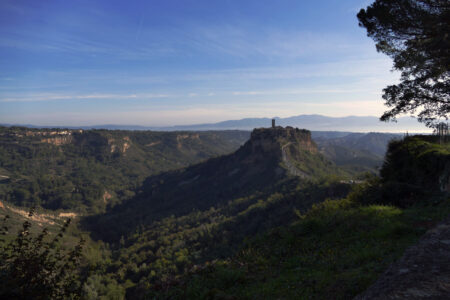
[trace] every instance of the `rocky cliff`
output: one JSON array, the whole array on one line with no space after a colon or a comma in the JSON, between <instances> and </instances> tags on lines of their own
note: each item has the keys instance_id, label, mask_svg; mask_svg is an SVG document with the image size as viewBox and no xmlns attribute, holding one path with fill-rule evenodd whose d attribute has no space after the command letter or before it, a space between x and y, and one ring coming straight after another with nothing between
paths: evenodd
<instances>
[{"instance_id":1,"label":"rocky cliff","mask_svg":"<svg viewBox=\"0 0 450 300\"><path fill-rule=\"evenodd\" d=\"M253 131L250 139L237 153L243 156L243 163L253 163L274 161L291 175L299 176L303 178L308 178L323 172L326 168L333 168L332 164L319 154L317 146L311 138L311 132L307 130L290 127L282 127L278 126L273 128L260 128Z\"/></svg>"},{"instance_id":2,"label":"rocky cliff","mask_svg":"<svg viewBox=\"0 0 450 300\"><path fill-rule=\"evenodd\" d=\"M53 137L47 138L45 138L41 139L41 143L47 143L59 146L72 143L73 139L74 138L70 135L62 135Z\"/></svg>"},{"instance_id":3,"label":"rocky cliff","mask_svg":"<svg viewBox=\"0 0 450 300\"><path fill-rule=\"evenodd\" d=\"M313 153L317 153L317 147L311 138L311 132L307 130L290 127L284 128L279 126L274 128L262 128L256 129L251 133L251 137L246 146L251 148L251 152L254 154L259 155L263 153L272 155L277 154L281 157L281 147L288 145L293 145L294 148L298 150L304 150Z\"/></svg>"}]
</instances>

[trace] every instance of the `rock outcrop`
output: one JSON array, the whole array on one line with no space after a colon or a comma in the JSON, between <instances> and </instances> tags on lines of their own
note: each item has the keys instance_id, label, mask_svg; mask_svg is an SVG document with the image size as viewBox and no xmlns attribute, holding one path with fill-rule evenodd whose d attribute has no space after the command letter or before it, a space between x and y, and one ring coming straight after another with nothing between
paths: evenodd
<instances>
[{"instance_id":1,"label":"rock outcrop","mask_svg":"<svg viewBox=\"0 0 450 300\"><path fill-rule=\"evenodd\" d=\"M299 150L305 150L313 153L317 153L317 145L312 141L311 132L307 130L290 127L283 128L279 126L274 128L262 128L256 129L252 132L250 140L248 142L253 154L270 153L272 154L277 153L281 158L281 147L282 147L288 144L292 145Z\"/></svg>"},{"instance_id":2,"label":"rock outcrop","mask_svg":"<svg viewBox=\"0 0 450 300\"><path fill-rule=\"evenodd\" d=\"M58 146L69 144L73 141L73 137L70 135L62 135L60 136L56 136L54 137L41 139L42 144L43 143L47 143L52 144Z\"/></svg>"},{"instance_id":3,"label":"rock outcrop","mask_svg":"<svg viewBox=\"0 0 450 300\"><path fill-rule=\"evenodd\" d=\"M246 161L252 162L273 159L278 160L284 167L290 175L299 176L306 179L310 175L299 167L299 163L305 160L305 155L318 155L318 149L311 137L311 132L307 130L290 127L283 128L279 126L272 128L261 128L253 130L250 140L242 147L246 150L247 156Z\"/></svg>"},{"instance_id":4,"label":"rock outcrop","mask_svg":"<svg viewBox=\"0 0 450 300\"><path fill-rule=\"evenodd\" d=\"M110 145L110 153L113 153L118 152L122 154L126 154L127 150L131 147L131 139L127 136L126 136L121 139L109 138L108 137L107 143L108 141L108 145Z\"/></svg>"}]
</instances>

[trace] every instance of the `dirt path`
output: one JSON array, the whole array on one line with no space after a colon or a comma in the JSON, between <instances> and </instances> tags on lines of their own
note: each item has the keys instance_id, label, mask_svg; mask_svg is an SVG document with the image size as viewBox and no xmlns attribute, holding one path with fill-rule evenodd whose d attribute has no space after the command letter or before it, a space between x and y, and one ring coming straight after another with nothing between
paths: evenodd
<instances>
[{"instance_id":1,"label":"dirt path","mask_svg":"<svg viewBox=\"0 0 450 300\"><path fill-rule=\"evenodd\" d=\"M402 258L388 268L388 269L368 290L354 299L450 299L450 217L434 228L428 231L420 240L417 244L407 249Z\"/></svg>"}]
</instances>

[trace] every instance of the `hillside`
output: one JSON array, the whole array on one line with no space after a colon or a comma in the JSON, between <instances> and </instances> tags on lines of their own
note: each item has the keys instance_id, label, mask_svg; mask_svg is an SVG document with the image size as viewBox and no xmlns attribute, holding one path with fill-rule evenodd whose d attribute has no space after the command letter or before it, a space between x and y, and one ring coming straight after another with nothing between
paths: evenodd
<instances>
[{"instance_id":1,"label":"hillside","mask_svg":"<svg viewBox=\"0 0 450 300\"><path fill-rule=\"evenodd\" d=\"M64 209L75 210L79 213L88 213L103 212L124 201L135 196L135 191L147 177L166 171L178 169L217 156L233 152L248 139L250 133L241 131L185 132L167 132L51 129L0 128L0 200L23 206L37 205L49 209ZM385 150L390 134L357 134L334 132L314 132L313 136L319 147L319 151L331 161L353 175L366 171L376 172L382 161L381 153ZM288 159L283 164L289 166L291 172L313 172L303 169L301 165L295 166ZM290 146L285 146L283 154L291 153Z\"/></svg>"},{"instance_id":2,"label":"hillside","mask_svg":"<svg viewBox=\"0 0 450 300\"><path fill-rule=\"evenodd\" d=\"M387 150L387 146L391 140L396 139L401 139L402 136L398 134L394 134L371 132L369 133L350 133L342 137L330 138L317 137L315 140L318 142L323 142L322 146L333 145L350 148L350 149L373 153L375 155L383 158Z\"/></svg>"},{"instance_id":3,"label":"hillside","mask_svg":"<svg viewBox=\"0 0 450 300\"><path fill-rule=\"evenodd\" d=\"M227 297L237 299L267 298L272 299L350 299L363 292L392 264L401 257L406 248L417 242L422 234L450 215L450 198L447 189L435 189L448 179L448 164L450 160L449 144L439 144L434 137L423 137L417 136L390 143L387 159L381 171L382 178L368 178L366 182L354 187L353 191L345 198L337 200L328 200L314 206L305 213L301 214L289 225L275 228L248 240L235 255L224 259L218 259L192 269L182 277L148 286L146 296L162 299L203 299ZM398 263L389 269L407 274L403 277L389 271L368 293L369 299L382 293L383 299L400 295L439 295L447 295L450 290L446 284L439 285L433 278L440 278L441 284L449 276L448 269L438 263L449 260L447 240L439 240L436 234L442 226L429 233L423 240L434 242L411 248ZM433 274L431 278L418 273L416 269ZM403 184L403 194L394 188L399 184ZM433 164L422 172L423 164ZM424 261L439 265L427 266ZM397 285L387 281L395 278ZM419 257L412 257L413 253L421 253ZM419 265L404 265L408 261ZM399 177L395 174L406 174Z\"/></svg>"},{"instance_id":4,"label":"hillside","mask_svg":"<svg viewBox=\"0 0 450 300\"><path fill-rule=\"evenodd\" d=\"M125 234L124 230L135 228L140 224L150 224L160 218L172 215L179 216L191 212L193 208L200 211L214 207L220 207L225 205L230 201L238 198L277 192L280 187L274 188L289 180L308 179L316 179L340 172L338 168L319 153L309 131L291 128L278 128L256 129L252 132L250 140L238 149L235 153L210 159L205 162L181 169L152 176L146 179L134 198L108 212L102 217L95 217L91 218L97 231L101 232L103 237L107 236L109 231L118 238L120 233Z\"/></svg>"},{"instance_id":5,"label":"hillside","mask_svg":"<svg viewBox=\"0 0 450 300\"><path fill-rule=\"evenodd\" d=\"M366 177L361 184L348 184L347 174L323 155L307 130L277 127L253 130L249 140L233 153L208 159L200 163L148 176L127 200L117 204L104 213L74 218L80 228L72 228L65 245L70 247L82 233L81 229L95 240L88 239L83 268L91 270L81 292L86 299L108 298L204 299L230 297L239 299L258 298L326 298L349 299L364 291L392 263L429 228L450 214L448 191L449 144L438 144L433 136L414 136L391 142L379 177ZM57 228L69 211L45 211L41 210L30 220L37 230L47 226ZM26 210L1 201L0 214L12 215L12 226L18 228L25 218ZM355 147L366 135L349 137L348 144L339 142L348 135L334 136L336 144ZM133 143L119 158L132 157L135 136L131 135L124 143ZM107 147L108 151L127 148L122 144L100 144L99 148ZM5 184L10 182L13 172L3 168ZM34 149L49 145L41 140L33 145ZM123 132L92 132L101 134L116 133L115 141ZM377 145L378 138L368 138L373 142Z\"/></svg>"},{"instance_id":6,"label":"hillside","mask_svg":"<svg viewBox=\"0 0 450 300\"><path fill-rule=\"evenodd\" d=\"M387 147L391 140L400 139L401 135L396 134L378 133L350 133L343 136L331 137L323 135L318 135L314 138L319 147L320 152L326 157L340 167L351 173L355 174L367 171L377 173L379 168L382 166Z\"/></svg>"},{"instance_id":7,"label":"hillside","mask_svg":"<svg viewBox=\"0 0 450 300\"><path fill-rule=\"evenodd\" d=\"M249 141L233 154L211 159L205 162L180 170L166 173L148 178L135 198L115 207L112 211L100 216L92 216L85 220L85 227L92 231L94 237L111 243L116 250L115 258L119 261L127 261L126 266L115 262L104 276L123 282L129 282L129 298L142 297L148 287L160 281L178 277L197 264L202 264L210 260L229 257L239 249L246 238L289 223L296 219L296 212L305 212L314 204L329 198L341 198L349 192L349 185L330 178L331 174L335 174L340 171L319 153L309 131L289 128L254 129Z\"/></svg>"},{"instance_id":8,"label":"hillside","mask_svg":"<svg viewBox=\"0 0 450 300\"><path fill-rule=\"evenodd\" d=\"M397 141L390 143L383 168L380 173L385 181L396 182L431 191L450 191L450 143L445 143L441 144L436 136L412 136L404 139L404 141Z\"/></svg>"},{"instance_id":9,"label":"hillside","mask_svg":"<svg viewBox=\"0 0 450 300\"><path fill-rule=\"evenodd\" d=\"M38 205L50 209L75 209L79 212L98 212L103 211L133 196L136 188L150 175L183 167L213 157L232 152L248 139L248 133L236 131L208 132L150 132L87 130L11 128L0 127L0 200L23 206Z\"/></svg>"},{"instance_id":10,"label":"hillside","mask_svg":"<svg viewBox=\"0 0 450 300\"><path fill-rule=\"evenodd\" d=\"M59 211L59 212L39 210L29 217L30 210L26 208L17 207L8 203L0 202L0 220L3 221L7 215L7 221L8 231L14 234L16 234L22 227L23 222L27 220L32 223L31 229L33 233L39 233L45 228L46 228L53 232L57 230L63 223L67 218L75 218L78 216L74 213L66 212Z\"/></svg>"}]
</instances>

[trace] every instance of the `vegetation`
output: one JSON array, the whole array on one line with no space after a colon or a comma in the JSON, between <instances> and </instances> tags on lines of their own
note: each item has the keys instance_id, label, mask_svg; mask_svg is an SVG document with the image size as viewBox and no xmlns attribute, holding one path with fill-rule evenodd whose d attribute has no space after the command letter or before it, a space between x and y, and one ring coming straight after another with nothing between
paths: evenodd
<instances>
[{"instance_id":1,"label":"vegetation","mask_svg":"<svg viewBox=\"0 0 450 300\"><path fill-rule=\"evenodd\" d=\"M0 241L0 297L4 299L72 299L79 298L82 281L78 273L79 269L83 243L83 239L70 251L67 252L60 248L60 242L70 223L70 219L67 220L54 237L50 239L48 229L44 228L40 234L36 236L30 235L30 230L31 224L28 220L24 222L22 228L14 239L8 241L4 238L8 233L9 228L7 224L8 216L3 219L4 223L0 232L3 237ZM33 217L33 210L30 210L28 217Z\"/></svg>"},{"instance_id":2,"label":"vegetation","mask_svg":"<svg viewBox=\"0 0 450 300\"><path fill-rule=\"evenodd\" d=\"M383 97L386 101L386 105L392 108L383 114L381 120L390 120L403 113L413 113L417 110L421 110L418 116L420 121L424 121L428 126L442 118L447 119L450 111L450 54L448 50L450 46L450 39L448 35L450 31L450 7L447 0L377 0L372 4L358 13L359 24L367 29L367 33L376 43L377 50L386 54L394 60L394 69L401 71L401 80L399 84L389 86L385 88Z\"/></svg>"},{"instance_id":3,"label":"vegetation","mask_svg":"<svg viewBox=\"0 0 450 300\"><path fill-rule=\"evenodd\" d=\"M283 157L288 157L291 164L300 169L304 178L310 179L314 182L330 174L338 173L339 169L317 152L315 147L311 143L312 151L301 149L300 142L293 139L284 156L281 150L288 140L284 138L276 138L268 137L261 139L252 139L233 154L210 159L202 163L185 168L149 177L145 181L140 189L136 191L136 196L101 216L93 216L86 219L86 227L95 233L97 238L113 241L134 232L137 228L144 227L169 216L180 216L190 214L193 209L201 211L227 206L229 202L239 198L252 198L265 197L288 188L295 188L298 183L299 177L291 176ZM262 134L271 132L270 129L266 132L261 130Z\"/></svg>"},{"instance_id":4,"label":"vegetation","mask_svg":"<svg viewBox=\"0 0 450 300\"><path fill-rule=\"evenodd\" d=\"M329 299L331 294L334 299L350 299L365 290L391 263L401 255L406 247L414 243L426 229L450 214L450 199L443 201L436 206L420 204L404 209L387 205L364 205L345 199L328 201L315 206L307 213L300 216L300 220L287 227L280 227L251 240L234 256L228 259L216 261L194 269L180 280L169 282L164 286L154 286L146 296L164 299L205 299L227 297L242 299L268 298L301 299Z\"/></svg>"},{"instance_id":5,"label":"vegetation","mask_svg":"<svg viewBox=\"0 0 450 300\"><path fill-rule=\"evenodd\" d=\"M429 137L408 137L404 141L393 141L382 171L383 177L368 175L362 184L354 185L351 194L347 196L350 186L337 177L324 180L319 178L306 180L293 177L277 180L268 173L262 178L270 177L277 183L270 185L254 176L248 181L262 185L240 187L248 193L240 194L239 189L232 192L223 189L230 185L228 174L235 166L231 163L236 156L215 159L162 178L162 186L143 191L140 200L129 202L117 211L127 211L118 218L107 214L92 229L100 236L111 226L116 236L105 234L112 242L112 263L96 276L112 278L119 284L127 287L127 297L136 298L204 299L213 297L260 298L326 298L331 294L343 299L354 296L368 287L387 266L401 255L405 248L415 242L425 230L450 213L450 199L442 193L429 193L429 186L417 186L415 190L399 191L392 187L395 175L390 172L404 167L394 156L399 155L403 160L415 161L425 153L430 153L430 159L449 161L448 157L441 157L449 145L438 145ZM201 173L219 183L212 187L198 179L180 187L178 192L169 193L169 186L196 176ZM428 178L437 178L445 172L444 168L436 168L433 173L421 173ZM397 154L398 149L411 149L421 144L421 151ZM134 233L123 233L122 239L117 235L126 225L134 229ZM143 223L123 222L140 215L149 217L140 219ZM420 176L420 165L407 164ZM263 163L274 169L277 165L267 160ZM157 200L161 195L166 195L161 202L167 204L160 206ZM414 202L408 199L412 192L418 196ZM215 171L216 178L208 174L210 169ZM225 158L228 164L218 163ZM247 151L244 146L239 155Z\"/></svg>"},{"instance_id":6,"label":"vegetation","mask_svg":"<svg viewBox=\"0 0 450 300\"><path fill-rule=\"evenodd\" d=\"M135 197L146 178L161 179L157 176L168 171L182 168L221 154L226 154L235 150L248 138L249 133L240 131L202 132L197 133L179 132L160 132L89 130L85 131L56 129L32 129L13 127L0 127L0 200L26 207L39 206L53 210L68 209L84 214L88 213L93 214L108 211L115 206ZM382 157L390 135L383 135L379 138L372 138L373 133L366 136L354 135L332 140L319 140L320 151L330 160L351 174L367 171L375 173L382 162ZM300 161L297 167L308 173L320 172L325 175L323 163L313 157L304 163ZM237 181L230 177L229 182L224 182L220 185L234 186ZM240 168L235 163L229 173ZM362 147L373 149L380 149L373 153ZM298 149L293 149L294 157ZM204 183L205 178L199 178Z\"/></svg>"},{"instance_id":7,"label":"vegetation","mask_svg":"<svg viewBox=\"0 0 450 300\"><path fill-rule=\"evenodd\" d=\"M48 209L69 209L90 213L101 212L133 196L136 189L148 175L182 167L215 156L231 152L238 148L248 137L248 133L235 131L193 133L177 132L147 132L92 130L87 131L52 129L35 129L11 127L12 128L0 127L0 200L23 206L41 206Z\"/></svg>"},{"instance_id":8,"label":"vegetation","mask_svg":"<svg viewBox=\"0 0 450 300\"><path fill-rule=\"evenodd\" d=\"M227 297L242 299L265 298L312 299L328 299L332 294L334 299L349 299L364 291L386 268L402 254L406 247L415 243L425 231L450 214L450 198L447 192L432 191L429 187L437 187L433 179L440 178L449 170L448 144L442 145L433 142L433 137L409 137L402 141L394 141L390 146L386 162L381 172L382 178L369 176L363 184L354 186L353 190L345 199L329 200L315 204L305 213L297 212L298 219L288 226L276 227L263 234L246 241L242 247L235 255L207 263L192 269L178 280L167 281L163 284L149 286L147 297L166 299L203 299ZM447 162L438 168L429 167L420 173L421 165L432 162ZM399 182L405 184L409 189L397 190ZM396 174L403 171L413 175L401 177ZM405 148L416 151L403 152Z\"/></svg>"},{"instance_id":9,"label":"vegetation","mask_svg":"<svg viewBox=\"0 0 450 300\"><path fill-rule=\"evenodd\" d=\"M366 144L349 138L324 143L327 149L318 149L308 131L289 128L258 129L252 133L250 141L239 147L248 137L248 133L234 131L220 132L149 132L10 128L0 127L0 201L0 212L21 212L9 205L38 206L53 210L70 209L86 214L71 231L67 220L59 230L43 228L32 234L32 221L26 220L16 235L11 235L7 217L0 233L0 297L11 299L77 299L213 299L230 298L349 299L362 292L425 231L450 214L450 145L437 143L434 137L414 136L391 142L379 175L365 174L357 185L351 177L358 170L374 171L380 158L367 152ZM440 0L377 1L358 14L360 24L377 43L377 49L394 58L394 68L402 72L401 83L384 89L385 102L391 109L382 116L383 120L393 119L399 114L420 109L419 119L429 125L449 113L448 3ZM63 236L73 239L83 235L82 230L91 234L85 243L62 243ZM370 135L369 139L378 142L380 136ZM19 225L19 215L12 225ZM321 154L334 158L334 163Z\"/></svg>"},{"instance_id":10,"label":"vegetation","mask_svg":"<svg viewBox=\"0 0 450 300\"><path fill-rule=\"evenodd\" d=\"M357 173L370 172L376 175L382 165L388 144L392 140L401 138L401 136L397 134L377 133L352 133L341 137L324 139L319 137L315 140L322 154L327 158L332 161L338 166L354 176L359 175Z\"/></svg>"},{"instance_id":11,"label":"vegetation","mask_svg":"<svg viewBox=\"0 0 450 300\"><path fill-rule=\"evenodd\" d=\"M153 222L149 225L138 228L135 233L114 243L112 256L115 260L103 275L111 276L121 283L130 285L127 292L130 297L143 297L150 287L158 286L177 279L192 268L212 260L229 257L237 251L245 239L275 227L288 224L296 219L296 212L305 212L314 203L322 201L328 197L338 198L344 196L349 190L348 185L330 181L311 183L300 183L293 181L289 181L280 184L275 190L280 191L272 194L268 193L233 199L224 205L213 206L205 210L195 210L188 214L172 215Z\"/></svg>"},{"instance_id":12,"label":"vegetation","mask_svg":"<svg viewBox=\"0 0 450 300\"><path fill-rule=\"evenodd\" d=\"M381 175L385 181L395 181L416 186L417 187L431 191L441 191L445 189L450 177L449 171L450 153L450 143L439 144L439 137L435 136L413 136L405 138L403 141L398 141L390 143L386 158L385 163L381 172Z\"/></svg>"},{"instance_id":13,"label":"vegetation","mask_svg":"<svg viewBox=\"0 0 450 300\"><path fill-rule=\"evenodd\" d=\"M449 191L450 169L450 144L437 144L438 138L434 136L413 136L407 137L402 141L394 141L389 145L389 149L386 155L385 162L380 172L381 178L373 178L363 183L357 192L359 197L364 199L363 202L367 204L389 204L401 207L406 207L418 202L422 202L426 201L432 203L438 201L442 192Z\"/></svg>"},{"instance_id":14,"label":"vegetation","mask_svg":"<svg viewBox=\"0 0 450 300\"><path fill-rule=\"evenodd\" d=\"M358 184L318 152L307 131L299 131L292 136L260 130L259 134L233 154L212 158L195 165L150 176L143 181L142 186L132 191L134 195L103 213L88 216L78 221L78 227L62 232L71 241L52 247L50 237L59 238L56 224L48 230L31 232L30 224L42 222L31 219L21 226L18 238L7 234L0 253L5 259L1 271L8 285L19 286L43 280L43 273L27 271L26 267L52 270L46 287L41 290L36 286L32 294L89 299L157 298L162 299L202 299L232 297L240 299L253 298L328 298L331 294L337 299L351 298L368 287L387 266L401 255L405 248L415 242L422 233L450 213L450 200L448 196L450 149L448 144L439 144L433 137L417 136L392 141L379 177L370 173L359 177L362 183ZM0 213L12 215L12 226L19 224L18 209L5 201ZM75 241L82 234L81 230L91 234L82 250ZM33 145L59 147L66 154L75 143L73 139L70 144L60 146L38 143ZM135 155L130 149L119 157L126 161ZM286 161L303 173L293 176ZM104 168L118 163L112 159L101 162ZM13 251L14 245L23 244L23 250ZM83 264L78 260L81 253L84 257ZM65 266L67 260L74 264ZM52 220L58 220L56 212Z\"/></svg>"}]
</instances>

